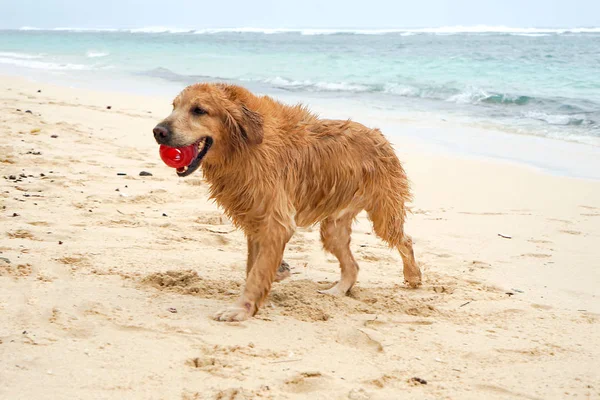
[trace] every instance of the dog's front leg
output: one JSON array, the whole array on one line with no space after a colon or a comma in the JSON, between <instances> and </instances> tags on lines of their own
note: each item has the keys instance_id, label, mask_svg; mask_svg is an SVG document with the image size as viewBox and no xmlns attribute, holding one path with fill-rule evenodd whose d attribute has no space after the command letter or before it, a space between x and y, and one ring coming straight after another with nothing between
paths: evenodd
<instances>
[{"instance_id":1,"label":"dog's front leg","mask_svg":"<svg viewBox=\"0 0 600 400\"><path fill-rule=\"evenodd\" d=\"M247 254L246 275L246 279L250 273L255 262L258 254L258 241L254 240L252 236L248 235L247 238Z\"/></svg>"},{"instance_id":2,"label":"dog's front leg","mask_svg":"<svg viewBox=\"0 0 600 400\"><path fill-rule=\"evenodd\" d=\"M247 254L246 275L247 278L256 260L256 257L258 253L258 244L256 240L253 240L251 236L247 236ZM291 272L289 264L284 260L282 260L278 269L276 275L274 279L275 282L280 282L290 277L291 276Z\"/></svg>"},{"instance_id":3,"label":"dog's front leg","mask_svg":"<svg viewBox=\"0 0 600 400\"><path fill-rule=\"evenodd\" d=\"M249 266L245 288L239 300L232 306L220 311L215 314L214 319L222 321L242 321L254 315L262 304L270 291L271 287L281 263L285 247L293 233L293 229L276 224L276 227L266 229L248 240L248 244L252 244L249 250L256 250L256 254L248 254L248 261L254 260Z\"/></svg>"}]
</instances>

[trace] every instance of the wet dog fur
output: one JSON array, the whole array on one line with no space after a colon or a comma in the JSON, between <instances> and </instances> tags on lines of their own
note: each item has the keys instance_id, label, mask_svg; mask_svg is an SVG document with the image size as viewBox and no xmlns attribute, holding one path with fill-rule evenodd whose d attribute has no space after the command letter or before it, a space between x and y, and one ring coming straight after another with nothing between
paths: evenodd
<instances>
[{"instance_id":1,"label":"wet dog fur","mask_svg":"<svg viewBox=\"0 0 600 400\"><path fill-rule=\"evenodd\" d=\"M188 86L173 100L173 112L153 129L157 143L175 147L197 144L208 148L199 163L213 199L222 207L235 226L243 230L247 239L246 284L238 300L232 305L216 313L214 318L223 321L240 321L253 316L266 299L282 262L285 247L296 228L320 224L320 234L323 247L340 261L341 279L324 294L344 296L356 282L359 268L350 248L351 224L359 212L365 210L377 236L401 254L405 282L413 288L421 284L421 272L415 260L411 238L403 232L406 212L405 203L411 199L407 177L391 145L378 129L370 129L354 121L321 119L302 105L291 106L283 104L267 96L257 96L239 86L217 83L201 83Z\"/></svg>"}]
</instances>

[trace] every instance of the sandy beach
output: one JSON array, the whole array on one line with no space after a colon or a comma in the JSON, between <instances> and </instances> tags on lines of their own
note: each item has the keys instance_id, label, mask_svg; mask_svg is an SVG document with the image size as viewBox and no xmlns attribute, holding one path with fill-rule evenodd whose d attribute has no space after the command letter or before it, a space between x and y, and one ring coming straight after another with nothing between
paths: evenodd
<instances>
[{"instance_id":1,"label":"sandy beach","mask_svg":"<svg viewBox=\"0 0 600 400\"><path fill-rule=\"evenodd\" d=\"M403 286L401 258L374 235L363 213L354 227L352 249L362 270L350 296L339 300L316 292L332 284L340 277L336 259L322 251L317 229L299 229L287 247L285 257L292 269L292 278L274 285L268 304L251 320L236 324L212 321L212 313L236 298L245 277L246 241L209 198L200 172L182 180L161 162L151 129L171 110L171 99L76 89L31 82L18 78L0 77L0 398L5 399L418 399L549 399L600 398L600 182L551 175L524 166L427 151L404 136L393 139L412 183L415 198L406 230L414 237L416 256L423 270L424 285L415 291Z\"/></svg>"}]
</instances>

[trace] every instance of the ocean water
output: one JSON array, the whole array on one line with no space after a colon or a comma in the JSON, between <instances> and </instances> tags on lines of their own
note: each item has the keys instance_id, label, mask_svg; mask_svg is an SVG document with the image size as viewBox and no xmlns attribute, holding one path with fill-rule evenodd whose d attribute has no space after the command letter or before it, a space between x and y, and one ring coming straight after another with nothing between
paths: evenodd
<instances>
[{"instance_id":1,"label":"ocean water","mask_svg":"<svg viewBox=\"0 0 600 400\"><path fill-rule=\"evenodd\" d=\"M255 91L306 101L336 102L338 107L365 108L390 116L412 113L429 113L441 121L454 120L469 124L496 128L511 133L539 136L600 146L600 28L546 29L526 29L499 27L447 27L443 28L368 30L338 29L208 29L202 30L161 28L88 30L75 28L0 30L0 73L4 73L76 82L114 82L115 88L136 88L136 82L144 81L144 90L159 93L166 88L179 88L198 81L227 81L244 85Z\"/></svg>"}]
</instances>

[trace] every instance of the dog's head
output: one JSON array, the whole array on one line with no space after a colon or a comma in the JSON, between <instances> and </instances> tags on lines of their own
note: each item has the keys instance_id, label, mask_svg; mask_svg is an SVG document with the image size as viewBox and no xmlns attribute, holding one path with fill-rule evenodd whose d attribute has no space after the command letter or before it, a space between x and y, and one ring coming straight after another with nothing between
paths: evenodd
<instances>
[{"instance_id":1,"label":"dog's head","mask_svg":"<svg viewBox=\"0 0 600 400\"><path fill-rule=\"evenodd\" d=\"M186 168L177 171L179 176L187 176L196 170L202 162L218 163L226 161L237 152L242 151L248 147L262 143L263 137L263 121L260 114L249 109L248 105L255 97L247 90L238 86L223 84L197 84L186 87L174 100L172 113L155 127L153 131L157 143L172 147L184 147L192 145L198 146L198 156Z\"/></svg>"}]
</instances>

